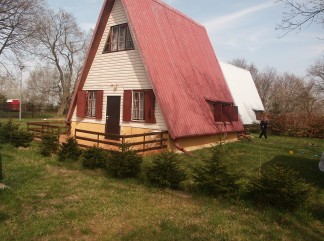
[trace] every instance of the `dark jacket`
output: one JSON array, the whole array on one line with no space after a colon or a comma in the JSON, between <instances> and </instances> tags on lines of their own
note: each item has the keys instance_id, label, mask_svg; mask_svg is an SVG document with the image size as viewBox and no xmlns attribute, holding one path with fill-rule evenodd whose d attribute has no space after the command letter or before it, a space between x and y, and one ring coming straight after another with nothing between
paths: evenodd
<instances>
[{"instance_id":1,"label":"dark jacket","mask_svg":"<svg viewBox=\"0 0 324 241\"><path fill-rule=\"evenodd\" d=\"M268 126L268 121L266 120L261 120L260 125L260 129L263 130L267 130Z\"/></svg>"}]
</instances>

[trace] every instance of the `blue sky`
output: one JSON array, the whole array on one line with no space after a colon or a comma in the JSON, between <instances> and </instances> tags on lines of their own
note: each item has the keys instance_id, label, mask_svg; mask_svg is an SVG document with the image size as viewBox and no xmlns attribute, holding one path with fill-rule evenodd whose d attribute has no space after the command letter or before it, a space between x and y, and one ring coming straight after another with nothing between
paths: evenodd
<instances>
[{"instance_id":1,"label":"blue sky","mask_svg":"<svg viewBox=\"0 0 324 241\"><path fill-rule=\"evenodd\" d=\"M280 22L284 9L283 5L277 3L273 0L205 0L201 1L193 0L165 0L163 1L205 26L207 30L215 51L218 58L225 61L230 61L235 58L245 58L248 62L252 62L261 70L268 66L274 67L280 72L287 72L294 73L298 75L304 75L307 69L319 56L324 54L324 40L317 39L324 36L323 27L317 24L308 25L299 33L292 32L282 38L277 37L281 34L275 30L275 26ZM61 8L73 14L83 29L87 30L94 27L104 0L47 0L50 7L54 9Z\"/></svg>"}]
</instances>

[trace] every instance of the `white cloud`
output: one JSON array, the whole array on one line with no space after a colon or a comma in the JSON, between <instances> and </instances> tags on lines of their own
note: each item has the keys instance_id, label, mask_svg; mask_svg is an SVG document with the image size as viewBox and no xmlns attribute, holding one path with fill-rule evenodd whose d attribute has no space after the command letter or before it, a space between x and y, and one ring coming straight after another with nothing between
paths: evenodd
<instances>
[{"instance_id":1,"label":"white cloud","mask_svg":"<svg viewBox=\"0 0 324 241\"><path fill-rule=\"evenodd\" d=\"M269 2L268 2L251 7L243 9L239 11L211 19L211 20L206 21L202 24L207 28L209 33L211 33L221 29L228 28L229 25L235 21L237 21L242 18L252 14L274 6L273 2L271 1Z\"/></svg>"}]
</instances>

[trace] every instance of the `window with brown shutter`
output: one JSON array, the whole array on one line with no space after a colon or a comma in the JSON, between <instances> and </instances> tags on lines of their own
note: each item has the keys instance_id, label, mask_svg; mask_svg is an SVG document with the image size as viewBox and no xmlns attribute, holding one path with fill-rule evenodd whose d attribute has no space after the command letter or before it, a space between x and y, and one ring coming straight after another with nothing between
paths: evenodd
<instances>
[{"instance_id":1,"label":"window with brown shutter","mask_svg":"<svg viewBox=\"0 0 324 241\"><path fill-rule=\"evenodd\" d=\"M231 121L237 121L239 120L238 113L238 106L231 106Z\"/></svg>"},{"instance_id":2,"label":"window with brown shutter","mask_svg":"<svg viewBox=\"0 0 324 241\"><path fill-rule=\"evenodd\" d=\"M152 89L148 89L144 90L125 90L124 93L123 116L123 121L143 121L146 123L156 123L155 114L155 97L154 93Z\"/></svg>"},{"instance_id":3,"label":"window with brown shutter","mask_svg":"<svg viewBox=\"0 0 324 241\"><path fill-rule=\"evenodd\" d=\"M231 107L232 106L223 104L222 109L222 122L230 122L231 120Z\"/></svg>"},{"instance_id":4,"label":"window with brown shutter","mask_svg":"<svg viewBox=\"0 0 324 241\"><path fill-rule=\"evenodd\" d=\"M145 122L147 123L151 123L155 124L156 123L155 114L155 95L152 89L149 89L145 91L145 110L144 108L145 116Z\"/></svg>"},{"instance_id":5,"label":"window with brown shutter","mask_svg":"<svg viewBox=\"0 0 324 241\"><path fill-rule=\"evenodd\" d=\"M214 106L214 118L215 122L221 122L222 120L222 104L220 103L215 103Z\"/></svg>"},{"instance_id":6,"label":"window with brown shutter","mask_svg":"<svg viewBox=\"0 0 324 241\"><path fill-rule=\"evenodd\" d=\"M96 109L95 118L99 120L100 119L102 119L102 114L103 98L103 90L99 90L97 91L96 92L96 101L95 106L96 104Z\"/></svg>"},{"instance_id":7,"label":"window with brown shutter","mask_svg":"<svg viewBox=\"0 0 324 241\"><path fill-rule=\"evenodd\" d=\"M103 90L95 90L87 91L81 90L83 91L78 91L77 100L77 117L85 118L86 117L100 119L102 119L102 115L103 95Z\"/></svg>"},{"instance_id":8,"label":"window with brown shutter","mask_svg":"<svg viewBox=\"0 0 324 241\"><path fill-rule=\"evenodd\" d=\"M86 91L78 91L77 96L77 114L76 112L77 117L84 118L86 115Z\"/></svg>"},{"instance_id":9,"label":"window with brown shutter","mask_svg":"<svg viewBox=\"0 0 324 241\"><path fill-rule=\"evenodd\" d=\"M123 107L123 121L127 121L127 122L131 121L132 102L132 90L124 90Z\"/></svg>"}]
</instances>

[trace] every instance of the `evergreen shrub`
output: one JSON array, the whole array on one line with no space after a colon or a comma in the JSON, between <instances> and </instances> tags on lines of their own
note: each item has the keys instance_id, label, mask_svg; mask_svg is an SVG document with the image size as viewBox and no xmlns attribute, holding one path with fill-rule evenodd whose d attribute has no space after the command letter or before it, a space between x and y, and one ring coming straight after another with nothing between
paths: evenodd
<instances>
[{"instance_id":1,"label":"evergreen shrub","mask_svg":"<svg viewBox=\"0 0 324 241\"><path fill-rule=\"evenodd\" d=\"M223 160L225 152L220 146L216 146L211 149L211 156L203 160L203 164L193 168L193 178L198 190L212 196L227 195L231 195L238 191L239 187L237 183L238 179L236 175L231 172Z\"/></svg>"},{"instance_id":2,"label":"evergreen shrub","mask_svg":"<svg viewBox=\"0 0 324 241\"><path fill-rule=\"evenodd\" d=\"M58 160L61 161L66 161L70 160L71 161L75 161L79 160L80 156L81 156L82 152L75 138L73 137L69 137L66 142L63 142L60 147L59 149L58 156Z\"/></svg>"},{"instance_id":3,"label":"evergreen shrub","mask_svg":"<svg viewBox=\"0 0 324 241\"><path fill-rule=\"evenodd\" d=\"M180 168L180 157L175 152L165 151L160 153L152 155L152 165L148 169L146 174L149 182L152 185L161 188L166 188L177 189L182 181L186 180L186 175L184 170Z\"/></svg>"},{"instance_id":4,"label":"evergreen shrub","mask_svg":"<svg viewBox=\"0 0 324 241\"><path fill-rule=\"evenodd\" d=\"M41 137L41 141L39 145L39 147L41 155L46 156L51 156L51 154L53 154L57 153L59 146L59 142L58 137L56 133L52 131L47 131L43 133Z\"/></svg>"},{"instance_id":5,"label":"evergreen shrub","mask_svg":"<svg viewBox=\"0 0 324 241\"><path fill-rule=\"evenodd\" d=\"M11 143L12 137L14 132L18 131L19 127L19 125L13 123L12 120L9 120L9 121L2 123L0 123L0 143Z\"/></svg>"},{"instance_id":6,"label":"evergreen shrub","mask_svg":"<svg viewBox=\"0 0 324 241\"><path fill-rule=\"evenodd\" d=\"M134 151L129 148L126 143L126 145L121 146L119 151L110 151L110 154L108 159L107 160L106 166L109 173L112 177L119 178L126 178L137 177L139 174L141 170L141 163L143 162L143 158Z\"/></svg>"},{"instance_id":7,"label":"evergreen shrub","mask_svg":"<svg viewBox=\"0 0 324 241\"><path fill-rule=\"evenodd\" d=\"M105 167L105 164L107 160L108 156L108 152L102 148L93 146L94 147L88 147L83 153L83 161L82 163L84 167L90 169L101 168Z\"/></svg>"},{"instance_id":8,"label":"evergreen shrub","mask_svg":"<svg viewBox=\"0 0 324 241\"><path fill-rule=\"evenodd\" d=\"M273 165L275 166L268 167L262 170L261 174L252 179L248 186L248 190L247 197L258 203L262 205L271 206L281 209L295 210L304 205L308 199L312 196L314 189L310 184L306 183L303 179L298 176L298 172L294 171L293 169L277 165Z\"/></svg>"},{"instance_id":9,"label":"evergreen shrub","mask_svg":"<svg viewBox=\"0 0 324 241\"><path fill-rule=\"evenodd\" d=\"M15 147L29 147L34 138L33 134L27 131L23 130L17 130L13 132L11 137L11 141L10 143Z\"/></svg>"}]
</instances>

